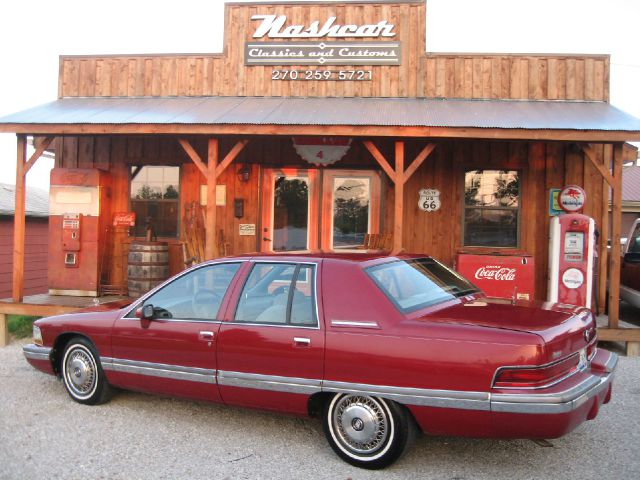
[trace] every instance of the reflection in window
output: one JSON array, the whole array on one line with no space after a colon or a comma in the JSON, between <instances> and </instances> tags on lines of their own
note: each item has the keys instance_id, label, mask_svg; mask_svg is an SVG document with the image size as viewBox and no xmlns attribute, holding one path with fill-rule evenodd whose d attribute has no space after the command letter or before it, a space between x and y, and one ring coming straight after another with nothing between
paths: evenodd
<instances>
[{"instance_id":1,"label":"reflection in window","mask_svg":"<svg viewBox=\"0 0 640 480\"><path fill-rule=\"evenodd\" d=\"M333 248L346 248L363 245L365 235L369 229L370 183L370 178L335 178L333 188Z\"/></svg>"},{"instance_id":2,"label":"reflection in window","mask_svg":"<svg viewBox=\"0 0 640 480\"><path fill-rule=\"evenodd\" d=\"M145 166L141 167L132 167L132 176L130 188L131 194L131 210L136 213L136 222L134 236L145 236L148 223L157 237L178 237L179 202L179 167Z\"/></svg>"},{"instance_id":3,"label":"reflection in window","mask_svg":"<svg viewBox=\"0 0 640 480\"><path fill-rule=\"evenodd\" d=\"M216 319L222 300L228 288L240 265L239 263L224 263L226 264L211 265L196 269L179 277L145 300L144 305L150 304L154 306L154 316L158 318L190 319L197 320L212 320Z\"/></svg>"},{"instance_id":4,"label":"reflection in window","mask_svg":"<svg viewBox=\"0 0 640 480\"><path fill-rule=\"evenodd\" d=\"M517 171L497 170L474 170L465 172L464 246L514 247L518 247L519 207L520 192L519 188L520 178Z\"/></svg>"},{"instance_id":5,"label":"reflection in window","mask_svg":"<svg viewBox=\"0 0 640 480\"><path fill-rule=\"evenodd\" d=\"M235 316L235 321L242 322L277 325L316 326L317 322L313 311L313 267L309 265L279 264L267 264L256 264L251 272L242 292Z\"/></svg>"},{"instance_id":6,"label":"reflection in window","mask_svg":"<svg viewBox=\"0 0 640 480\"><path fill-rule=\"evenodd\" d=\"M309 188L306 178L288 178L284 176L278 176L275 181L274 192L274 212L273 251L307 250L309 197Z\"/></svg>"}]
</instances>

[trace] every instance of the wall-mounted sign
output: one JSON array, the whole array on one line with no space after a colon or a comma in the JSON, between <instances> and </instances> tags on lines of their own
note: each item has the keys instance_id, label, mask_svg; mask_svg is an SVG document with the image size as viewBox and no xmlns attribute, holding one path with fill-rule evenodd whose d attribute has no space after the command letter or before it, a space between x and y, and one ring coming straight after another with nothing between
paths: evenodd
<instances>
[{"instance_id":1,"label":"wall-mounted sign","mask_svg":"<svg viewBox=\"0 0 640 480\"><path fill-rule=\"evenodd\" d=\"M120 212L113 215L113 226L118 227L134 227L136 219L136 212Z\"/></svg>"},{"instance_id":2,"label":"wall-mounted sign","mask_svg":"<svg viewBox=\"0 0 640 480\"><path fill-rule=\"evenodd\" d=\"M582 210L586 201L586 192L580 186L574 185L568 185L561 190L558 197L558 202L560 206L565 212L572 213L578 212Z\"/></svg>"},{"instance_id":3,"label":"wall-mounted sign","mask_svg":"<svg viewBox=\"0 0 640 480\"><path fill-rule=\"evenodd\" d=\"M279 43L249 42L245 44L245 65L400 65L400 42L345 42L329 42Z\"/></svg>"},{"instance_id":4,"label":"wall-mounted sign","mask_svg":"<svg viewBox=\"0 0 640 480\"><path fill-rule=\"evenodd\" d=\"M218 184L216 187L216 206L226 206L226 185ZM203 207L207 205L207 185L200 185L200 203Z\"/></svg>"},{"instance_id":5,"label":"wall-mounted sign","mask_svg":"<svg viewBox=\"0 0 640 480\"><path fill-rule=\"evenodd\" d=\"M301 158L309 163L319 166L324 166L332 164L343 158L349 149L351 144L351 139L343 137L293 137L293 144L296 151Z\"/></svg>"},{"instance_id":6,"label":"wall-mounted sign","mask_svg":"<svg viewBox=\"0 0 640 480\"><path fill-rule=\"evenodd\" d=\"M437 189L426 188L419 191L419 198L418 205L420 209L427 212L431 212L439 210L441 206L440 197L440 191Z\"/></svg>"},{"instance_id":7,"label":"wall-mounted sign","mask_svg":"<svg viewBox=\"0 0 640 480\"><path fill-rule=\"evenodd\" d=\"M563 211L560 206L558 202L559 192L560 194L560 189L553 188L549 190L549 216L556 216L564 212Z\"/></svg>"},{"instance_id":8,"label":"wall-mounted sign","mask_svg":"<svg viewBox=\"0 0 640 480\"><path fill-rule=\"evenodd\" d=\"M253 15L250 19L261 21L253 34L253 38L304 40L307 41L277 42L262 41L245 43L245 65L400 65L400 41L332 41L327 39L345 39L386 38L395 37L394 25L382 20L375 24L364 24L360 25L350 24L341 25L336 23L336 17L330 17L321 25L319 20L312 21L309 25L286 25L287 17L283 15ZM363 79L337 72L313 76L301 76L298 71L293 78L278 76L277 80L350 80ZM309 39L319 39L310 42Z\"/></svg>"},{"instance_id":9,"label":"wall-mounted sign","mask_svg":"<svg viewBox=\"0 0 640 480\"><path fill-rule=\"evenodd\" d=\"M329 17L321 27L319 21L312 21L309 26L301 25L292 25L285 27L287 18L286 15L262 15L258 14L251 17L252 20L261 20L260 25L256 29L253 35L254 38L261 38L265 36L272 38L284 38L297 39L320 38L326 37L331 38L360 38L395 37L394 25L389 23L385 20L381 21L376 24L369 24L357 25L349 24L343 25L335 24L337 17Z\"/></svg>"},{"instance_id":10,"label":"wall-mounted sign","mask_svg":"<svg viewBox=\"0 0 640 480\"><path fill-rule=\"evenodd\" d=\"M256 228L255 224L239 224L239 235L242 236L255 236L256 232Z\"/></svg>"}]
</instances>

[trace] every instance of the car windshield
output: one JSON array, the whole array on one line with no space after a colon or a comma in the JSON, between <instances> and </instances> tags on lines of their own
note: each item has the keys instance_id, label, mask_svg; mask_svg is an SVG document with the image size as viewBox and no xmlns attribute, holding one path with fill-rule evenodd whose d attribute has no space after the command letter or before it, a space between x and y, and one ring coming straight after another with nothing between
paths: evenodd
<instances>
[{"instance_id":1,"label":"car windshield","mask_svg":"<svg viewBox=\"0 0 640 480\"><path fill-rule=\"evenodd\" d=\"M406 313L466 295L479 292L477 288L457 273L432 258L421 258L419 259L399 260L367 268L366 272L401 312Z\"/></svg>"}]
</instances>

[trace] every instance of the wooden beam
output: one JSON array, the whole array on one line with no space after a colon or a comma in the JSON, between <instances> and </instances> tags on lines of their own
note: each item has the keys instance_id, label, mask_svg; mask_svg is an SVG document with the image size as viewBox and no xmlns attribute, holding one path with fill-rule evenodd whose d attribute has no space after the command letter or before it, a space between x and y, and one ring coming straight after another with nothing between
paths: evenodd
<instances>
[{"instance_id":1,"label":"wooden beam","mask_svg":"<svg viewBox=\"0 0 640 480\"><path fill-rule=\"evenodd\" d=\"M599 341L623 341L640 342L640 328L597 328L597 335Z\"/></svg>"},{"instance_id":2,"label":"wooden beam","mask_svg":"<svg viewBox=\"0 0 640 480\"><path fill-rule=\"evenodd\" d=\"M486 128L476 128L413 126L394 126L331 125L323 127L323 134L334 136L369 137L414 137L483 139L565 141L602 143L640 141L640 131L625 131L541 130ZM7 123L0 125L0 132L32 134L36 132L40 135L181 135L267 135L272 136L317 135L319 128L315 125L266 125L244 124L155 124L148 125L132 124L27 124Z\"/></svg>"},{"instance_id":3,"label":"wooden beam","mask_svg":"<svg viewBox=\"0 0 640 480\"><path fill-rule=\"evenodd\" d=\"M609 171L603 165L596 161L596 153L594 149L591 145L582 145L582 151L592 164L599 172L603 178L609 185L609 186L613 187L614 183L613 177Z\"/></svg>"},{"instance_id":4,"label":"wooden beam","mask_svg":"<svg viewBox=\"0 0 640 480\"><path fill-rule=\"evenodd\" d=\"M613 147L613 178L614 182L612 195L611 228L611 244L610 257L609 280L609 300L608 304L609 308L609 321L608 326L611 328L617 328L619 319L620 284L621 266L621 247L620 243L622 212L622 179L623 147L623 143L616 143Z\"/></svg>"},{"instance_id":5,"label":"wooden beam","mask_svg":"<svg viewBox=\"0 0 640 480\"><path fill-rule=\"evenodd\" d=\"M386 173L392 182L396 183L396 174L391 167L389 163L378 149L373 142L364 140L363 144Z\"/></svg>"},{"instance_id":6,"label":"wooden beam","mask_svg":"<svg viewBox=\"0 0 640 480\"><path fill-rule=\"evenodd\" d=\"M403 248L403 223L404 201L404 186L405 182L404 173L404 141L395 141L395 180L394 217L393 242L393 247L392 254L396 255L402 252Z\"/></svg>"},{"instance_id":7,"label":"wooden beam","mask_svg":"<svg viewBox=\"0 0 640 480\"><path fill-rule=\"evenodd\" d=\"M216 168L216 177L219 177L224 171L235 159L248 143L249 142L248 138L237 142L234 146Z\"/></svg>"},{"instance_id":8,"label":"wooden beam","mask_svg":"<svg viewBox=\"0 0 640 480\"><path fill-rule=\"evenodd\" d=\"M605 307L607 296L607 278L609 254L607 246L609 237L609 195L611 186L603 179L601 182L602 186L602 193L600 201L602 214L599 229L600 232L598 266L599 270L598 281L598 286L599 314L605 313ZM602 145L602 156L604 165L610 166L611 160L612 150L610 144Z\"/></svg>"},{"instance_id":9,"label":"wooden beam","mask_svg":"<svg viewBox=\"0 0 640 480\"><path fill-rule=\"evenodd\" d=\"M208 169L202 160L199 155L192 146L188 140L184 139L178 139L180 144L189 157L198 168L203 175L207 178L208 174Z\"/></svg>"},{"instance_id":10,"label":"wooden beam","mask_svg":"<svg viewBox=\"0 0 640 480\"><path fill-rule=\"evenodd\" d=\"M207 199L205 225L205 259L210 260L219 257L216 229L216 193L217 175L216 175L218 160L218 139L211 137L208 141L208 171L206 175L207 181Z\"/></svg>"},{"instance_id":11,"label":"wooden beam","mask_svg":"<svg viewBox=\"0 0 640 480\"><path fill-rule=\"evenodd\" d=\"M12 296L14 302L19 302L23 300L24 284L24 264L25 234L26 222L25 218L26 204L26 173L25 169L26 151L26 136L21 134L17 136L17 150L16 171L15 194L14 225L13 248Z\"/></svg>"},{"instance_id":12,"label":"wooden beam","mask_svg":"<svg viewBox=\"0 0 640 480\"><path fill-rule=\"evenodd\" d=\"M411 164L404 173L405 183L415 172L429 155L432 153L436 146L437 145L433 143L428 143L424 148L416 157Z\"/></svg>"},{"instance_id":13,"label":"wooden beam","mask_svg":"<svg viewBox=\"0 0 640 480\"><path fill-rule=\"evenodd\" d=\"M25 176L31 168L40 157L46 150L49 146L52 141L53 141L54 137L50 136L45 138L41 144L37 147L35 151L30 158L26 163L24 172Z\"/></svg>"}]
</instances>

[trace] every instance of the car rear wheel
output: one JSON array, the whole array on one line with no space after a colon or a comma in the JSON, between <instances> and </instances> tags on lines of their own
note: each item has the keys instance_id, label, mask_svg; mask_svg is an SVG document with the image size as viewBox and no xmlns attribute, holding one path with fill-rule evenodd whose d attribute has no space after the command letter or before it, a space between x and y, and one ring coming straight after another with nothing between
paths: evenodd
<instances>
[{"instance_id":1,"label":"car rear wheel","mask_svg":"<svg viewBox=\"0 0 640 480\"><path fill-rule=\"evenodd\" d=\"M75 337L68 342L64 350L62 361L62 376L67 391L73 400L82 404L93 405L106 402L110 398L111 390L101 367L94 347L87 339L80 337Z\"/></svg>"},{"instance_id":2,"label":"car rear wheel","mask_svg":"<svg viewBox=\"0 0 640 480\"><path fill-rule=\"evenodd\" d=\"M373 469L383 468L395 462L403 453L408 443L413 425L406 411L399 405L394 402L375 397L358 394L337 394L324 405L323 424L325 435L331 447L342 459L351 464L362 468Z\"/></svg>"}]
</instances>

